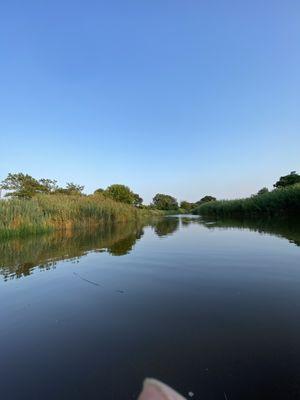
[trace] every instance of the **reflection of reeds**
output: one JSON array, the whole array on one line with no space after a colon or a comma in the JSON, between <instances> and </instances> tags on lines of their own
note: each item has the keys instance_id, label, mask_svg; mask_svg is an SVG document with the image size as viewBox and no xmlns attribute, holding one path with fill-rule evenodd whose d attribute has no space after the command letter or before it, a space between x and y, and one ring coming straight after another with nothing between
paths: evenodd
<instances>
[{"instance_id":1,"label":"reflection of reeds","mask_svg":"<svg viewBox=\"0 0 300 400\"><path fill-rule=\"evenodd\" d=\"M58 260L75 260L91 251L97 252L106 251L113 255L123 255L130 252L135 243L143 234L142 224L138 222L109 224L103 227L86 230L65 231L61 230L47 234L34 236L33 234L27 238L13 238L0 241L0 273L5 279L29 275L34 268L38 267L44 269L53 268Z\"/></svg>"},{"instance_id":2,"label":"reflection of reeds","mask_svg":"<svg viewBox=\"0 0 300 400\"><path fill-rule=\"evenodd\" d=\"M232 200L215 201L203 204L196 209L195 213L202 215L223 216L240 216L255 217L261 215L269 216L284 215L300 215L300 184L290 186L285 188L277 189L267 193L253 196L249 198Z\"/></svg>"},{"instance_id":3,"label":"reflection of reeds","mask_svg":"<svg viewBox=\"0 0 300 400\"><path fill-rule=\"evenodd\" d=\"M213 221L207 217L203 217L198 221L205 225L208 229L221 228L227 229L230 228L241 229L245 229L261 233L265 233L284 238L300 247L300 219L290 218L282 218L246 219L239 218L233 219L221 219L219 218Z\"/></svg>"},{"instance_id":4,"label":"reflection of reeds","mask_svg":"<svg viewBox=\"0 0 300 400\"><path fill-rule=\"evenodd\" d=\"M23 236L32 233L48 232L57 228L62 229L70 229L81 226L88 227L115 222L123 222L137 220L146 215L149 215L149 211L141 209L141 210L129 205L113 201L100 195L94 196L77 196L55 195L40 195L30 200L16 199L5 201L0 201L0 237Z\"/></svg>"}]
</instances>

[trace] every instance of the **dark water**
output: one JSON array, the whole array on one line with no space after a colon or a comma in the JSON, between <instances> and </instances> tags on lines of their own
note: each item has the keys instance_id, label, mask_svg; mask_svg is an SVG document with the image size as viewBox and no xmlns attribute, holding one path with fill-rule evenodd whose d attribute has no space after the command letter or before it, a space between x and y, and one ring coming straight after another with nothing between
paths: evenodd
<instances>
[{"instance_id":1,"label":"dark water","mask_svg":"<svg viewBox=\"0 0 300 400\"><path fill-rule=\"evenodd\" d=\"M136 399L144 376L157 377L170 384L187 396L188 392L194 392L193 399L265 399L300 399L300 225L295 221L286 222L204 221L197 219L169 217L146 226L133 224L113 226L103 231L66 233L0 242L0 399L80 399L123 400Z\"/></svg>"}]
</instances>

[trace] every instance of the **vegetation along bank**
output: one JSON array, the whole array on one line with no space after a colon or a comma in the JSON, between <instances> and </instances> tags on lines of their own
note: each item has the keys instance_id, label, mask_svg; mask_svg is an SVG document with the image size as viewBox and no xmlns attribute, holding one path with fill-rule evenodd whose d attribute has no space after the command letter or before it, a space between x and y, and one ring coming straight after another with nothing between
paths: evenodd
<instances>
[{"instance_id":1,"label":"vegetation along bank","mask_svg":"<svg viewBox=\"0 0 300 400\"><path fill-rule=\"evenodd\" d=\"M209 202L196 207L193 211L194 213L206 216L223 217L256 217L260 216L273 217L281 216L292 217L300 217L300 176L294 172L279 179L274 185L274 189L271 191L265 188L261 189L257 194L247 198L232 200L222 200Z\"/></svg>"},{"instance_id":2,"label":"vegetation along bank","mask_svg":"<svg viewBox=\"0 0 300 400\"><path fill-rule=\"evenodd\" d=\"M0 237L20 236L35 233L45 232L57 229L69 229L83 226L87 227L116 222L123 222L136 221L146 217L171 213L192 213L217 217L246 217L288 215L296 216L300 214L300 176L294 171L287 175L282 177L273 185L274 189L270 191L266 188L261 189L258 193L248 198L233 200L217 200L212 196L208 195L195 202L182 201L178 203L177 199L169 195L159 193L154 196L151 205L144 205L141 197L127 186L120 184L114 184L104 189L99 188L92 195L83 194L84 186L68 182L65 187L59 187L57 181L49 179L36 179L24 173L10 174L0 183L0 189L2 196L0 203Z\"/></svg>"}]
</instances>

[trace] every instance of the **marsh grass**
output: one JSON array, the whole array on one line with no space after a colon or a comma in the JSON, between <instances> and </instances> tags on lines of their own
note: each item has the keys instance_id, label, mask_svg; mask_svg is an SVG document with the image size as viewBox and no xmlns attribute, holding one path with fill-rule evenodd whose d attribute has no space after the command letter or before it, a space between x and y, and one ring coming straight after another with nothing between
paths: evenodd
<instances>
[{"instance_id":1,"label":"marsh grass","mask_svg":"<svg viewBox=\"0 0 300 400\"><path fill-rule=\"evenodd\" d=\"M30 200L20 199L13 199L0 201L0 237L25 236L29 234L45 233L57 229L71 229L81 227L88 227L117 222L124 222L137 220L150 215L149 210L139 209L133 206L117 202L99 195L93 196L39 195Z\"/></svg>"},{"instance_id":2,"label":"marsh grass","mask_svg":"<svg viewBox=\"0 0 300 400\"><path fill-rule=\"evenodd\" d=\"M259 195L255 195L251 197L242 199L214 201L204 204L195 209L194 213L202 215L213 216L230 217L232 216L237 217L244 216L248 217L267 216L271 217L278 216L300 216L300 183L289 187L274 190L270 192Z\"/></svg>"}]
</instances>

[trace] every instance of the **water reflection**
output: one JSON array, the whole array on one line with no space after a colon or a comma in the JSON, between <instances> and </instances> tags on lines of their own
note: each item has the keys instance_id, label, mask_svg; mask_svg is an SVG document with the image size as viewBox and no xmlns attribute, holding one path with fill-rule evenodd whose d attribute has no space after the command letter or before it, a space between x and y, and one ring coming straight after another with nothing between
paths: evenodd
<instances>
[{"instance_id":1,"label":"water reflection","mask_svg":"<svg viewBox=\"0 0 300 400\"><path fill-rule=\"evenodd\" d=\"M131 252L137 241L143 237L145 227L150 225L158 237L163 238L172 235L182 228L188 227L192 224L198 224L207 229L246 229L257 232L269 234L288 239L292 243L300 247L300 224L299 220L226 220L213 220L187 215L163 217L146 223L139 223L110 225L98 230L68 231L61 231L46 235L0 241L0 274L4 280L26 276L30 275L33 269L38 268L45 270L55 268L57 262L62 260L75 261L91 252L107 252L113 256L122 256Z\"/></svg>"},{"instance_id":2,"label":"water reflection","mask_svg":"<svg viewBox=\"0 0 300 400\"><path fill-rule=\"evenodd\" d=\"M288 219L268 219L268 218L259 220L243 219L224 219L212 220L208 218L201 218L200 223L205 225L209 229L223 228L226 229L230 228L239 229L245 229L263 234L269 234L289 240L289 242L300 246L300 218Z\"/></svg>"},{"instance_id":3,"label":"water reflection","mask_svg":"<svg viewBox=\"0 0 300 400\"><path fill-rule=\"evenodd\" d=\"M109 247L108 246L107 251L112 255L117 256L121 256L127 254L132 251L133 248L137 240L141 239L144 233L143 228L139 228L127 236L122 239L118 240Z\"/></svg>"},{"instance_id":4,"label":"water reflection","mask_svg":"<svg viewBox=\"0 0 300 400\"><path fill-rule=\"evenodd\" d=\"M18 278L24 276L30 275L33 269L37 267L43 269L50 269L55 267L57 262L63 260L75 261L92 251L97 252L107 251L110 255L119 256L126 255L132 250L134 245L143 235L143 226L138 224L116 224L107 226L104 228L95 230L71 231L59 231L48 235L32 236L25 238L11 239L0 242L0 274L6 280L14 277Z\"/></svg>"},{"instance_id":5,"label":"water reflection","mask_svg":"<svg viewBox=\"0 0 300 400\"><path fill-rule=\"evenodd\" d=\"M155 224L154 225L154 230L158 237L164 237L166 236L171 235L179 229L180 223L180 218L175 216L176 217L167 217L162 219Z\"/></svg>"},{"instance_id":6,"label":"water reflection","mask_svg":"<svg viewBox=\"0 0 300 400\"><path fill-rule=\"evenodd\" d=\"M300 373L300 285L299 248L285 239L299 245L299 224L295 221L259 221L223 220L213 221L187 216L165 218L140 224L118 224L94 231L58 232L54 234L0 242L0 273L8 282L0 278L0 355L1 399L27 399L137 399L141 383L145 376L155 376L168 382L188 398L188 393L193 391L195 399L300 399L299 379ZM43 271L54 268L52 272L38 273L39 268Z\"/></svg>"}]
</instances>

